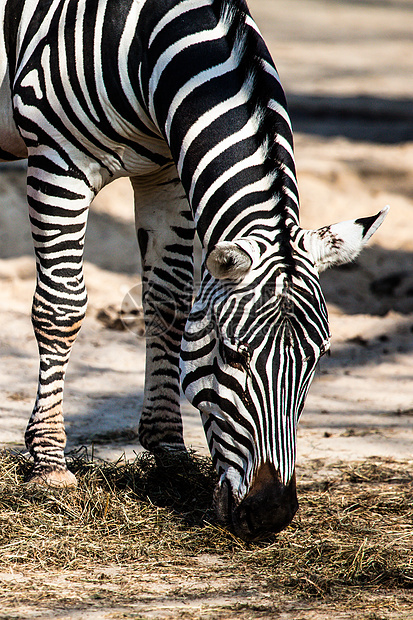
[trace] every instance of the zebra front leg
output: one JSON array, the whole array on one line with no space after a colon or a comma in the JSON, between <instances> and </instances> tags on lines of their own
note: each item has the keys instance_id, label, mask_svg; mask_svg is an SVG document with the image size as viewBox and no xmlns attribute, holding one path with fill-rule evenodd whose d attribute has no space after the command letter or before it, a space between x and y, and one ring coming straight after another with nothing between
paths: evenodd
<instances>
[{"instance_id":1,"label":"zebra front leg","mask_svg":"<svg viewBox=\"0 0 413 620\"><path fill-rule=\"evenodd\" d=\"M39 381L36 401L25 435L26 445L34 459L34 466L29 482L54 486L76 486L76 477L67 469L64 453L66 442L62 405L65 373L73 343L79 330L86 310L87 296L82 274L84 237L86 226L88 207L94 195L86 182L75 177L80 173L73 173L74 177L62 170L67 176L50 176L35 168L31 168L29 159L28 184L28 197L37 268L37 283L33 301L32 320L40 358Z\"/></svg>"},{"instance_id":2,"label":"zebra front leg","mask_svg":"<svg viewBox=\"0 0 413 620\"><path fill-rule=\"evenodd\" d=\"M193 250L194 228L192 215L174 165L152 175L132 179L135 197L136 226L142 261L143 302L146 330L146 363L144 400L139 427L139 440L145 448L155 452L164 449L185 450L180 409L179 363L181 339L192 301L193 277Z\"/></svg>"}]
</instances>

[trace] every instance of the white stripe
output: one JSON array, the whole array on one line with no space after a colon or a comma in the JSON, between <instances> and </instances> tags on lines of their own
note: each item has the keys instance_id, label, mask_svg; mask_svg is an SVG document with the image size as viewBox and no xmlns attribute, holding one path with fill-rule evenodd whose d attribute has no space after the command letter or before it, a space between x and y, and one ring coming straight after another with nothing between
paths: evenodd
<instances>
[{"instance_id":1,"label":"white stripe","mask_svg":"<svg viewBox=\"0 0 413 620\"><path fill-rule=\"evenodd\" d=\"M298 193L298 187L297 180L295 175L288 166L287 166L283 163L281 163L280 167L293 182L293 183L297 190L297 195Z\"/></svg>"},{"instance_id":2,"label":"white stripe","mask_svg":"<svg viewBox=\"0 0 413 620\"><path fill-rule=\"evenodd\" d=\"M201 8L204 6L212 5L212 0L186 0L169 10L161 19L155 27L149 39L148 48L152 45L154 38L160 33L162 29L177 17L184 13L187 13L195 9Z\"/></svg>"},{"instance_id":3,"label":"white stripe","mask_svg":"<svg viewBox=\"0 0 413 620\"><path fill-rule=\"evenodd\" d=\"M275 137L275 142L284 148L288 153L294 162L294 154L292 148L290 144L284 137L279 134L278 133Z\"/></svg>"},{"instance_id":4,"label":"white stripe","mask_svg":"<svg viewBox=\"0 0 413 620\"><path fill-rule=\"evenodd\" d=\"M75 39L75 44L76 70L79 82L82 88L82 92L90 112L96 121L100 120L94 107L87 88L84 70L83 28L78 26L83 25L85 9L85 3L79 2L76 7L77 14L76 16Z\"/></svg>"},{"instance_id":5,"label":"white stripe","mask_svg":"<svg viewBox=\"0 0 413 620\"><path fill-rule=\"evenodd\" d=\"M208 228L204 238L206 243L208 243L210 237L216 226L218 226L220 217L238 200L247 195L256 191L262 191L262 179L256 182L244 187L229 198L224 204L216 215ZM256 209L260 211L266 211L270 212L273 210L276 203L274 199L270 198L269 200L250 207L248 211L246 210L239 212L236 217L232 219L230 225L225 228L220 234L220 241L230 239L234 236L230 233L237 225L241 221L245 218L250 211ZM237 233L237 236L241 237L243 233Z\"/></svg>"},{"instance_id":6,"label":"white stripe","mask_svg":"<svg viewBox=\"0 0 413 620\"><path fill-rule=\"evenodd\" d=\"M62 84L66 97L72 108L76 116L85 127L90 126L90 118L85 112L79 103L78 98L74 92L71 85L67 63L67 55L65 33L65 26L68 4L65 3L59 24L58 49L58 54L59 70ZM82 29L80 26L83 22L84 13L80 16L76 16L75 41L75 53L77 61L76 64L76 71L82 92L86 100L87 105L95 120L99 119L92 103L87 88L83 68L83 61L84 55L82 37ZM63 113L59 110L62 121L70 131L74 131L73 125ZM48 64L48 70L50 66L50 56L47 60ZM80 45L80 49L76 46Z\"/></svg>"},{"instance_id":7,"label":"white stripe","mask_svg":"<svg viewBox=\"0 0 413 620\"><path fill-rule=\"evenodd\" d=\"M21 82L21 86L25 87L29 87L33 88L36 98L40 100L43 96L43 92L41 88L39 77L39 73L37 68L34 68L25 75Z\"/></svg>"},{"instance_id":8,"label":"white stripe","mask_svg":"<svg viewBox=\"0 0 413 620\"><path fill-rule=\"evenodd\" d=\"M171 60L175 58L178 54L189 47L210 41L218 40L227 34L228 28L224 23L219 22L213 29L187 35L168 47L161 55L157 61L149 81L149 111L152 119L155 119L154 101L154 97L161 75Z\"/></svg>"},{"instance_id":9,"label":"white stripe","mask_svg":"<svg viewBox=\"0 0 413 620\"><path fill-rule=\"evenodd\" d=\"M276 69L267 61L263 59L262 60L262 64L265 71L269 74L276 79L276 80L281 86L281 81L278 73Z\"/></svg>"},{"instance_id":10,"label":"white stripe","mask_svg":"<svg viewBox=\"0 0 413 620\"><path fill-rule=\"evenodd\" d=\"M35 49L40 41L46 36L51 22L55 14L57 9L61 3L61 0L54 0L51 4L45 16L36 33L36 36L32 38L27 47L15 75L14 82L15 84L22 70L25 69L34 53ZM25 2L23 12L19 26L17 47L19 48L22 40L26 34L30 21L38 9L39 2Z\"/></svg>"},{"instance_id":11,"label":"white stripe","mask_svg":"<svg viewBox=\"0 0 413 620\"><path fill-rule=\"evenodd\" d=\"M160 134L159 130L154 124L153 120L148 119L146 113L140 105L136 96L131 87L128 69L129 56L131 43L136 33L136 29L140 14L146 0L136 0L132 3L130 11L125 22L119 46L118 55L118 68L123 92L127 98L129 103L139 118L150 131ZM141 77L141 72L142 66L139 64L138 74L141 91L143 93ZM133 130L131 126L125 123L129 128L129 134L133 136Z\"/></svg>"},{"instance_id":12,"label":"white stripe","mask_svg":"<svg viewBox=\"0 0 413 620\"><path fill-rule=\"evenodd\" d=\"M279 114L287 123L292 133L292 127L290 118L286 110L280 103L273 99L270 99L268 103L268 107L272 110Z\"/></svg>"},{"instance_id":13,"label":"white stripe","mask_svg":"<svg viewBox=\"0 0 413 620\"><path fill-rule=\"evenodd\" d=\"M178 173L181 174L186 153L193 142L201 132L211 125L215 120L225 113L235 108L243 105L249 100L252 90L252 80L246 80L238 93L226 100L221 102L202 115L191 127L186 134L182 143L177 165Z\"/></svg>"},{"instance_id":14,"label":"white stripe","mask_svg":"<svg viewBox=\"0 0 413 620\"><path fill-rule=\"evenodd\" d=\"M297 205L297 208L299 205L298 198L296 194L295 194L287 187L283 186L283 190L286 195Z\"/></svg>"},{"instance_id":15,"label":"white stripe","mask_svg":"<svg viewBox=\"0 0 413 620\"><path fill-rule=\"evenodd\" d=\"M258 35L262 38L261 32L260 31L256 23L250 15L246 15L245 22L246 25L251 27L252 29L256 31Z\"/></svg>"},{"instance_id":16,"label":"white stripe","mask_svg":"<svg viewBox=\"0 0 413 620\"><path fill-rule=\"evenodd\" d=\"M253 115L240 130L232 134L217 144L204 155L198 163L197 167L192 175L191 184L188 197L191 203L197 182L200 176L209 164L226 150L238 143L243 141L255 135L258 127L258 117Z\"/></svg>"},{"instance_id":17,"label":"white stripe","mask_svg":"<svg viewBox=\"0 0 413 620\"><path fill-rule=\"evenodd\" d=\"M251 167L262 165L264 158L265 150L261 145L253 154L243 160L239 161L224 172L211 184L203 196L199 203L195 219L196 224L208 202L215 192L230 179L237 175L238 173L248 169ZM208 228L208 231L215 229L217 223L224 211L240 197L244 194L246 188L244 187L230 197L221 207L215 215Z\"/></svg>"},{"instance_id":18,"label":"white stripe","mask_svg":"<svg viewBox=\"0 0 413 620\"><path fill-rule=\"evenodd\" d=\"M230 57L223 63L210 68L210 69L203 71L192 78L182 87L179 90L175 96L169 108L165 126L165 131L168 142L170 137L170 132L171 126L175 113L186 97L188 97L195 89L211 80L230 72L238 66L235 60L240 52L237 46L237 49L233 49Z\"/></svg>"}]
</instances>

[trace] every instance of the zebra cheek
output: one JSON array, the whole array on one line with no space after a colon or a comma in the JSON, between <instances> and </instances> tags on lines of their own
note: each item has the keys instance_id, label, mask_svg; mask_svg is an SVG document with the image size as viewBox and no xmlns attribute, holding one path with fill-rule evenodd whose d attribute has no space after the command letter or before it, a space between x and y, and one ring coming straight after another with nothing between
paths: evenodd
<instances>
[{"instance_id":1,"label":"zebra cheek","mask_svg":"<svg viewBox=\"0 0 413 620\"><path fill-rule=\"evenodd\" d=\"M231 487L228 481L224 480L221 484L218 484L215 488L213 498L213 506L218 522L228 526L231 522L232 502L232 494Z\"/></svg>"}]
</instances>

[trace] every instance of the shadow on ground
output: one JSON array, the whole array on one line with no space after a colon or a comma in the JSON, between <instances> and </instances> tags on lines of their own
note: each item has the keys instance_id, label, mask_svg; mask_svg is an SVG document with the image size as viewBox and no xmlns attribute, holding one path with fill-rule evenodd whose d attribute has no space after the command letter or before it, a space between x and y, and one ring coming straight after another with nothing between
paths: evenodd
<instances>
[{"instance_id":1,"label":"shadow on ground","mask_svg":"<svg viewBox=\"0 0 413 620\"><path fill-rule=\"evenodd\" d=\"M394 144L413 140L413 99L389 99L366 96L347 97L325 96L316 96L301 94L287 93L287 99L294 131L326 137L340 136L359 141L365 141L386 144Z\"/></svg>"},{"instance_id":2,"label":"shadow on ground","mask_svg":"<svg viewBox=\"0 0 413 620\"><path fill-rule=\"evenodd\" d=\"M335 306L347 314L367 314L379 316L383 316L392 311L404 314L413 313L413 253L401 250L388 250L376 245L368 248L360 255L356 262L323 272L320 277L321 285L327 302Z\"/></svg>"}]
</instances>

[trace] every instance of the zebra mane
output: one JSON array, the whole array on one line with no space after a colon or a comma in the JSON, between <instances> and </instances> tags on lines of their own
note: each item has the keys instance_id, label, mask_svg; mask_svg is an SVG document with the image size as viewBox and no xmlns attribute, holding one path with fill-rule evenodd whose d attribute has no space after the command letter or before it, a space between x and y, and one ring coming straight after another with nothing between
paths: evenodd
<instances>
[{"instance_id":1,"label":"zebra mane","mask_svg":"<svg viewBox=\"0 0 413 620\"><path fill-rule=\"evenodd\" d=\"M265 173L274 176L270 192L276 199L277 204L274 216L280 218L280 233L277 239L280 243L280 253L285 265L285 272L291 278L296 271L296 267L292 249L290 228L291 224L291 211L294 211L296 221L298 221L297 206L291 204L292 200L286 193L284 188L291 186L291 181L284 169L284 162L295 173L294 161L287 161L285 151L278 143L277 137L280 133L293 149L293 140L291 130L287 122L270 105L270 101L274 99L274 93L270 85L267 72L264 66L263 55L271 62L269 54L254 29L246 24L246 19L251 16L245 0L216 0L221 19L229 24L228 37L234 47L239 47L240 59L239 67L245 77L245 81L250 81L252 88L252 96L250 100L251 112L258 120L258 126L257 137L266 152L264 167ZM281 84L277 96L277 100L287 112L287 105Z\"/></svg>"}]
</instances>

